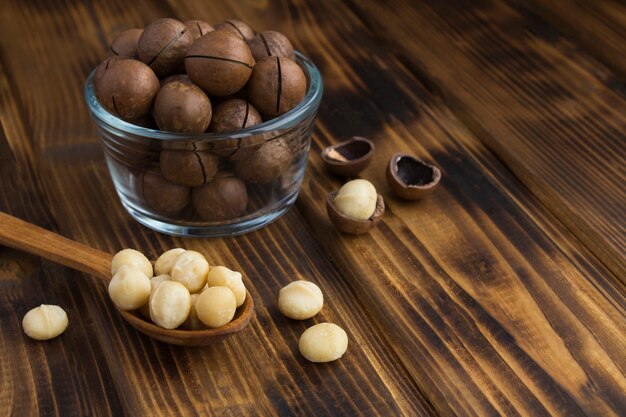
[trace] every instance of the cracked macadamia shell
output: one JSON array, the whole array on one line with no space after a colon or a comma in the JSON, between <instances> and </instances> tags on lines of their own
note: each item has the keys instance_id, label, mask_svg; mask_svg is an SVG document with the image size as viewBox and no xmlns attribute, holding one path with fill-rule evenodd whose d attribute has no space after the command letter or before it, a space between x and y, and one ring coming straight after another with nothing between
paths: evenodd
<instances>
[{"instance_id":1,"label":"cracked macadamia shell","mask_svg":"<svg viewBox=\"0 0 626 417\"><path fill-rule=\"evenodd\" d=\"M217 155L204 151L162 150L160 156L160 168L165 178L172 183L192 187L200 186L208 182L212 181L217 172L219 164L219 158Z\"/></svg>"},{"instance_id":2,"label":"cracked macadamia shell","mask_svg":"<svg viewBox=\"0 0 626 417\"><path fill-rule=\"evenodd\" d=\"M129 29L119 33L112 41L110 47L111 53L116 56L138 59L137 53L138 41L144 29Z\"/></svg>"},{"instance_id":3,"label":"cracked macadamia shell","mask_svg":"<svg viewBox=\"0 0 626 417\"><path fill-rule=\"evenodd\" d=\"M151 69L143 63L136 60L117 57L110 57L100 64L96 71L94 79L94 89L100 104L113 114L119 117L127 119L136 119L149 113L159 89L159 80Z\"/></svg>"},{"instance_id":4,"label":"cracked macadamia shell","mask_svg":"<svg viewBox=\"0 0 626 417\"><path fill-rule=\"evenodd\" d=\"M279 139L266 142L257 149L244 148L237 152L233 158L235 170L238 176L245 181L256 183L268 183L278 178L290 165L293 159L292 153L284 139Z\"/></svg>"},{"instance_id":5,"label":"cracked macadamia shell","mask_svg":"<svg viewBox=\"0 0 626 417\"><path fill-rule=\"evenodd\" d=\"M146 26L138 42L138 53L139 59L151 67L159 77L163 77L173 73L182 72L184 65L184 58L188 48L190 47L194 40L192 35L184 24L177 20L169 18L163 18L155 21Z\"/></svg>"},{"instance_id":6,"label":"cracked macadamia shell","mask_svg":"<svg viewBox=\"0 0 626 417\"><path fill-rule=\"evenodd\" d=\"M210 24L204 21L200 20L188 20L183 23L186 25L194 40L194 41L198 39L206 34L215 30Z\"/></svg>"},{"instance_id":7,"label":"cracked macadamia shell","mask_svg":"<svg viewBox=\"0 0 626 417\"><path fill-rule=\"evenodd\" d=\"M270 57L257 62L253 70L247 87L248 97L252 104L263 114L271 116L279 116L289 111L302 101L306 92L307 83L305 74L297 63L285 57Z\"/></svg>"},{"instance_id":8,"label":"cracked macadamia shell","mask_svg":"<svg viewBox=\"0 0 626 417\"><path fill-rule=\"evenodd\" d=\"M204 92L198 87L188 82L182 81L170 81L164 85L159 91L155 99L153 113L154 119L159 129L165 131L192 133L201 133L205 132L211 120L212 114L212 108L210 100Z\"/></svg>"},{"instance_id":9,"label":"cracked macadamia shell","mask_svg":"<svg viewBox=\"0 0 626 417\"><path fill-rule=\"evenodd\" d=\"M185 61L185 67L188 75L192 81L210 95L219 96L226 96L237 92L247 83L255 63L247 43L234 33L227 31L220 31L216 30L205 35L199 39L188 49Z\"/></svg>"},{"instance_id":10,"label":"cracked macadamia shell","mask_svg":"<svg viewBox=\"0 0 626 417\"><path fill-rule=\"evenodd\" d=\"M199 216L208 221L214 221L235 219L245 213L248 200L246 185L242 180L234 176L222 176L218 174L214 180L202 186L194 188L192 194L192 199L194 207Z\"/></svg>"},{"instance_id":11,"label":"cracked macadamia shell","mask_svg":"<svg viewBox=\"0 0 626 417\"><path fill-rule=\"evenodd\" d=\"M231 132L257 125L263 122L261 114L247 101L239 99L230 99L219 104L214 111L209 128L209 132Z\"/></svg>"},{"instance_id":12,"label":"cracked macadamia shell","mask_svg":"<svg viewBox=\"0 0 626 417\"><path fill-rule=\"evenodd\" d=\"M158 168L153 167L142 173L139 180L140 194L148 206L157 213L163 215L174 215L179 213L190 203L191 193L190 187L173 183L167 180Z\"/></svg>"},{"instance_id":13,"label":"cracked macadamia shell","mask_svg":"<svg viewBox=\"0 0 626 417\"><path fill-rule=\"evenodd\" d=\"M25 333L31 338L37 340L48 340L58 336L64 332L68 325L68 317L65 311L60 307L56 305L47 305L43 304L27 312L22 321L22 326Z\"/></svg>"},{"instance_id":14,"label":"cracked macadamia shell","mask_svg":"<svg viewBox=\"0 0 626 417\"><path fill-rule=\"evenodd\" d=\"M250 48L252 52L253 56L256 61L260 61L261 59L273 56L285 57L293 60L295 58L294 49L291 43L287 37L281 33L276 31L264 31L255 36L250 43Z\"/></svg>"},{"instance_id":15,"label":"cracked macadamia shell","mask_svg":"<svg viewBox=\"0 0 626 417\"><path fill-rule=\"evenodd\" d=\"M234 34L243 40L247 42L251 41L255 36L254 31L250 26L243 22L239 20L233 19L228 19L214 25L215 31L224 31L229 32Z\"/></svg>"}]
</instances>

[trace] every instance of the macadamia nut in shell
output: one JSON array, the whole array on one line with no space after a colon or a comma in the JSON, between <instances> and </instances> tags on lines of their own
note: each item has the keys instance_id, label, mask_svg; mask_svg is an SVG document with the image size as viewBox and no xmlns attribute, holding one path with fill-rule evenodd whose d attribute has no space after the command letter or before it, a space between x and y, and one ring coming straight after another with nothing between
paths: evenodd
<instances>
[{"instance_id":1,"label":"macadamia nut in shell","mask_svg":"<svg viewBox=\"0 0 626 417\"><path fill-rule=\"evenodd\" d=\"M143 32L143 29L129 29L119 33L112 41L110 47L112 53L117 56L125 57L134 59L137 58L137 50L139 38Z\"/></svg>"},{"instance_id":2,"label":"macadamia nut in shell","mask_svg":"<svg viewBox=\"0 0 626 417\"><path fill-rule=\"evenodd\" d=\"M305 74L297 63L285 57L270 57L257 62L253 70L248 83L248 91L249 99L256 108L265 115L276 116L282 115L295 107L305 97L307 83Z\"/></svg>"},{"instance_id":3,"label":"macadamia nut in shell","mask_svg":"<svg viewBox=\"0 0 626 417\"><path fill-rule=\"evenodd\" d=\"M151 67L159 77L163 77L173 73L182 72L184 65L184 58L187 50L194 41L193 35L183 23L177 20L169 18L164 18L155 21L146 26L138 42L138 53L139 59Z\"/></svg>"},{"instance_id":4,"label":"macadamia nut in shell","mask_svg":"<svg viewBox=\"0 0 626 417\"><path fill-rule=\"evenodd\" d=\"M189 314L191 306L191 295L185 286L178 282L172 281L166 281L157 285L151 294L149 300L150 316L153 322L159 326L168 329L174 329L181 325L187 318Z\"/></svg>"},{"instance_id":5,"label":"macadamia nut in shell","mask_svg":"<svg viewBox=\"0 0 626 417\"><path fill-rule=\"evenodd\" d=\"M291 43L287 37L281 33L276 31L264 31L255 36L250 43L250 46L254 59L259 62L261 59L273 56L285 57L290 59L294 59L294 49Z\"/></svg>"},{"instance_id":6,"label":"macadamia nut in shell","mask_svg":"<svg viewBox=\"0 0 626 417\"><path fill-rule=\"evenodd\" d=\"M348 338L346 332L340 327L331 323L321 323L308 328L301 336L299 342L299 349L302 355L309 361L320 363L333 361L342 357L346 352L348 345Z\"/></svg>"},{"instance_id":7,"label":"macadamia nut in shell","mask_svg":"<svg viewBox=\"0 0 626 417\"><path fill-rule=\"evenodd\" d=\"M287 285L279 291L278 303L278 307L282 314L289 318L297 320L303 320L311 318L321 311L324 303L324 299L321 289L315 284L311 282L303 280L298 280Z\"/></svg>"},{"instance_id":8,"label":"macadamia nut in shell","mask_svg":"<svg viewBox=\"0 0 626 417\"><path fill-rule=\"evenodd\" d=\"M195 251L187 250L178 256L172 267L170 276L172 280L181 283L188 289L190 293L195 293L200 291L205 286L207 277L209 270L209 264L203 255Z\"/></svg>"},{"instance_id":9,"label":"macadamia nut in shell","mask_svg":"<svg viewBox=\"0 0 626 417\"><path fill-rule=\"evenodd\" d=\"M293 159L293 155L285 140L281 138L282 139L272 140L265 143L258 149L253 149L247 148L239 150L233 157L235 170L237 174L241 179L254 183L268 183L278 178L290 165Z\"/></svg>"},{"instance_id":10,"label":"macadamia nut in shell","mask_svg":"<svg viewBox=\"0 0 626 417\"><path fill-rule=\"evenodd\" d=\"M369 219L375 212L378 194L374 186L369 181L361 179L357 179L344 184L335 197L334 202L335 207L343 214L354 219L365 220Z\"/></svg>"},{"instance_id":11,"label":"macadamia nut in shell","mask_svg":"<svg viewBox=\"0 0 626 417\"><path fill-rule=\"evenodd\" d=\"M248 201L246 185L242 180L234 176L230 175L221 176L218 174L214 180L202 186L194 188L192 194L193 205L196 211L204 220L213 221L218 221L235 219L245 213Z\"/></svg>"},{"instance_id":12,"label":"macadamia nut in shell","mask_svg":"<svg viewBox=\"0 0 626 417\"><path fill-rule=\"evenodd\" d=\"M68 323L68 318L66 313L61 307L54 305L47 305L43 304L28 311L24 317L22 323L23 331L31 338L37 340L48 340L58 336L66 330Z\"/></svg>"},{"instance_id":13,"label":"macadamia nut in shell","mask_svg":"<svg viewBox=\"0 0 626 417\"><path fill-rule=\"evenodd\" d=\"M228 323L233 319L236 309L236 301L235 296L229 288L220 286L216 286L207 289L201 293L196 303L196 311L199 319L206 325L211 328L218 328Z\"/></svg>"},{"instance_id":14,"label":"macadamia nut in shell","mask_svg":"<svg viewBox=\"0 0 626 417\"><path fill-rule=\"evenodd\" d=\"M201 133L205 132L210 122L212 114L212 108L210 100L204 92L198 87L189 82L181 81L171 81L162 86L155 99L153 113L154 119L160 130L166 131L192 133Z\"/></svg>"},{"instance_id":15,"label":"macadamia nut in shell","mask_svg":"<svg viewBox=\"0 0 626 417\"><path fill-rule=\"evenodd\" d=\"M109 283L108 288L109 295L114 304L121 310L134 310L140 308L147 302L151 292L150 278L141 270L135 267L127 265L122 265L117 271Z\"/></svg>"}]
</instances>

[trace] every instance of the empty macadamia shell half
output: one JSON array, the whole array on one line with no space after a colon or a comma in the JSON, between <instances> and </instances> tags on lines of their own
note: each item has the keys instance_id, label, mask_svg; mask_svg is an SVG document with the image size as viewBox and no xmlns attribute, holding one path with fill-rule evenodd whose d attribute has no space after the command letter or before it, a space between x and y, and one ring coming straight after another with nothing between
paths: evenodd
<instances>
[{"instance_id":1,"label":"empty macadamia shell half","mask_svg":"<svg viewBox=\"0 0 626 417\"><path fill-rule=\"evenodd\" d=\"M328 216L335 227L339 230L345 233L357 235L366 233L380 222L385 210L384 198L379 194L377 196L376 208L372 216L366 220L360 220L347 216L336 208L334 202L337 193L336 191L328 194L326 201L326 205Z\"/></svg>"},{"instance_id":2,"label":"empty macadamia shell half","mask_svg":"<svg viewBox=\"0 0 626 417\"><path fill-rule=\"evenodd\" d=\"M399 197L408 200L417 200L423 198L435 189L441 178L441 171L435 166L425 162L412 155L401 153L396 153L391 158L387 167L386 175L387 181L394 193Z\"/></svg>"},{"instance_id":3,"label":"empty macadamia shell half","mask_svg":"<svg viewBox=\"0 0 626 417\"><path fill-rule=\"evenodd\" d=\"M334 174L346 177L354 177L368 166L375 150L374 143L367 138L355 136L348 140L325 148L322 152L321 157L326 168Z\"/></svg>"}]
</instances>

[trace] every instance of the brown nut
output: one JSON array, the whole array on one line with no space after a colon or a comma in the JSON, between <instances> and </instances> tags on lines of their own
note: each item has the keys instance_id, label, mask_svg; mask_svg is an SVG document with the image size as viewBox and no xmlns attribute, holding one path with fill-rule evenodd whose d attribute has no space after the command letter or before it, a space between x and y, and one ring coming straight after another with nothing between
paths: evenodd
<instances>
[{"instance_id":1,"label":"brown nut","mask_svg":"<svg viewBox=\"0 0 626 417\"><path fill-rule=\"evenodd\" d=\"M329 171L337 175L348 177L354 177L369 165L375 149L374 143L367 138L355 136L349 140L327 147L322 151L321 156L325 166Z\"/></svg>"},{"instance_id":2,"label":"brown nut","mask_svg":"<svg viewBox=\"0 0 626 417\"><path fill-rule=\"evenodd\" d=\"M264 58L274 56L285 57L294 60L295 56L294 49L291 43L287 37L281 33L276 31L264 31L255 36L250 43L250 48L255 60L259 61Z\"/></svg>"},{"instance_id":3,"label":"brown nut","mask_svg":"<svg viewBox=\"0 0 626 417\"><path fill-rule=\"evenodd\" d=\"M250 49L244 40L232 32L226 31L215 31L207 34L199 39L188 49L185 61L186 70L191 80L205 91L208 95L223 96L235 93L245 85L250 76L254 62Z\"/></svg>"},{"instance_id":4,"label":"brown nut","mask_svg":"<svg viewBox=\"0 0 626 417\"><path fill-rule=\"evenodd\" d=\"M401 153L395 153L391 158L387 167L386 175L387 181L395 194L399 197L408 200L417 200L426 196L436 188L441 178L441 171L435 166L425 162L412 155Z\"/></svg>"},{"instance_id":5,"label":"brown nut","mask_svg":"<svg viewBox=\"0 0 626 417\"><path fill-rule=\"evenodd\" d=\"M138 42L138 53L139 59L151 67L160 78L176 72L183 72L184 66L184 58L187 50L194 40L192 35L184 24L177 20L169 18L163 18L155 21L146 26Z\"/></svg>"},{"instance_id":6,"label":"brown nut","mask_svg":"<svg viewBox=\"0 0 626 417\"><path fill-rule=\"evenodd\" d=\"M213 115L209 129L210 132L230 132L249 127L262 123L262 118L259 112L251 105L247 101L238 99L232 99L221 103L217 107Z\"/></svg>"},{"instance_id":7,"label":"brown nut","mask_svg":"<svg viewBox=\"0 0 626 417\"><path fill-rule=\"evenodd\" d=\"M239 217L245 213L248 199L246 187L243 181L229 173L219 173L213 181L200 187L193 188L192 195L192 200L196 211L204 220L213 221L230 220Z\"/></svg>"},{"instance_id":8,"label":"brown nut","mask_svg":"<svg viewBox=\"0 0 626 417\"><path fill-rule=\"evenodd\" d=\"M263 114L273 116L277 116L285 113L295 107L305 96L307 84L305 75L300 66L290 59L283 57L270 57L262 60L257 63L254 68L248 84L248 92L249 98L253 105Z\"/></svg>"},{"instance_id":9,"label":"brown nut","mask_svg":"<svg viewBox=\"0 0 626 417\"><path fill-rule=\"evenodd\" d=\"M175 81L180 81L188 83L193 84L187 74L174 74L160 80L160 84L161 88L170 82Z\"/></svg>"},{"instance_id":10,"label":"brown nut","mask_svg":"<svg viewBox=\"0 0 626 417\"><path fill-rule=\"evenodd\" d=\"M204 21L200 20L188 20L183 23L186 25L194 40L194 41L198 39L204 35L215 30L210 24Z\"/></svg>"},{"instance_id":11,"label":"brown nut","mask_svg":"<svg viewBox=\"0 0 626 417\"><path fill-rule=\"evenodd\" d=\"M146 65L140 61L117 57L110 57L100 64L96 71L94 79L94 89L99 102L110 112L117 116L128 119L135 119L147 114L150 110L159 88L159 81L153 71Z\"/></svg>"},{"instance_id":12,"label":"brown nut","mask_svg":"<svg viewBox=\"0 0 626 417\"><path fill-rule=\"evenodd\" d=\"M243 22L239 20L233 19L228 19L214 25L215 31L225 31L230 32L235 34L243 40L247 42L251 41L255 36L254 31L250 26Z\"/></svg>"},{"instance_id":13,"label":"brown nut","mask_svg":"<svg viewBox=\"0 0 626 417\"><path fill-rule=\"evenodd\" d=\"M190 83L183 81L171 81L163 86L159 91L154 103L153 115L156 123L160 130L176 132L197 133L205 132L211 120L212 112L211 104L206 94L198 87Z\"/></svg>"},{"instance_id":14,"label":"brown nut","mask_svg":"<svg viewBox=\"0 0 626 417\"><path fill-rule=\"evenodd\" d=\"M139 38L143 32L143 29L130 29L123 31L116 36L111 43L110 48L112 55L136 59L138 58L137 54L138 42Z\"/></svg>"},{"instance_id":15,"label":"brown nut","mask_svg":"<svg viewBox=\"0 0 626 417\"><path fill-rule=\"evenodd\" d=\"M146 204L153 210L159 214L169 216L177 214L185 208L190 200L190 188L172 183L166 180L158 168L153 167L142 173L139 179L139 190Z\"/></svg>"},{"instance_id":16,"label":"brown nut","mask_svg":"<svg viewBox=\"0 0 626 417\"><path fill-rule=\"evenodd\" d=\"M211 181L217 172L219 163L219 157L211 153L203 151L162 150L160 156L160 167L165 178L172 183L193 187L199 186Z\"/></svg>"},{"instance_id":17,"label":"brown nut","mask_svg":"<svg viewBox=\"0 0 626 417\"><path fill-rule=\"evenodd\" d=\"M376 208L372 216L366 220L360 220L347 216L337 209L334 203L337 192L332 192L328 194L326 201L326 207L328 216L335 227L339 230L346 233L357 235L366 233L373 227L379 223L385 210L385 206L383 198L379 193L377 196Z\"/></svg>"},{"instance_id":18,"label":"brown nut","mask_svg":"<svg viewBox=\"0 0 626 417\"><path fill-rule=\"evenodd\" d=\"M234 167L236 172L239 177L246 181L254 183L268 183L278 178L290 165L293 159L292 153L283 138L266 142L258 149L244 148L240 149L235 156L234 161Z\"/></svg>"}]
</instances>

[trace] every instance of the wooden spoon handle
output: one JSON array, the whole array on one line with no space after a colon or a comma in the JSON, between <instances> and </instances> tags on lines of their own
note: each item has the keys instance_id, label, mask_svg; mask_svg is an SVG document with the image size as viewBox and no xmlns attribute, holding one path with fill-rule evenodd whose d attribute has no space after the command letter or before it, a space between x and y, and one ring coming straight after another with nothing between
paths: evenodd
<instances>
[{"instance_id":1,"label":"wooden spoon handle","mask_svg":"<svg viewBox=\"0 0 626 417\"><path fill-rule=\"evenodd\" d=\"M0 244L19 249L34 254L76 270L84 272L106 281L111 279L110 271L112 255L92 248L2 212L0 212Z\"/></svg>"}]
</instances>

